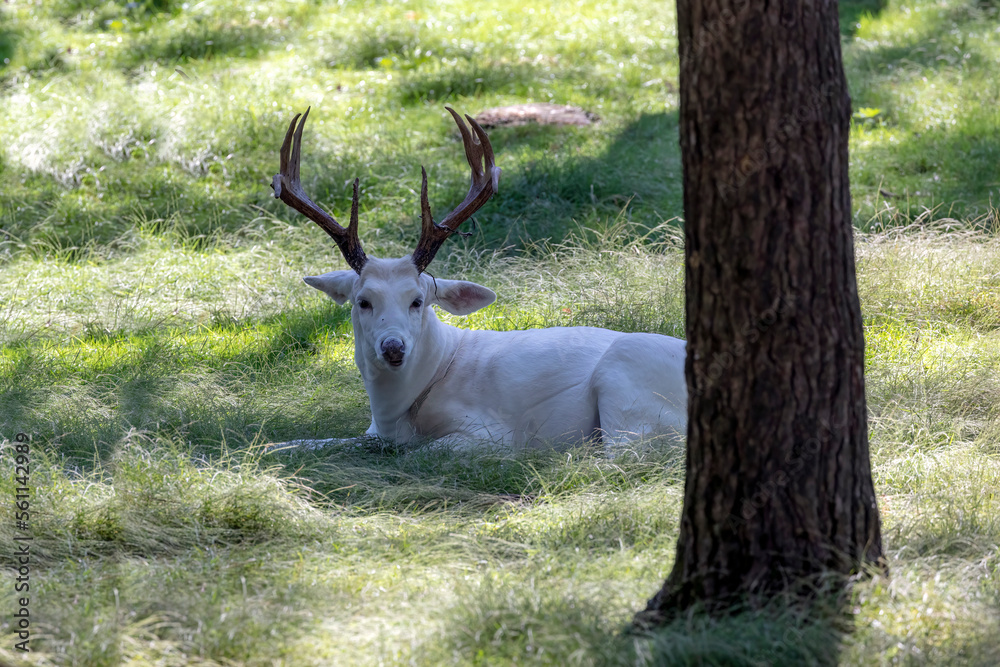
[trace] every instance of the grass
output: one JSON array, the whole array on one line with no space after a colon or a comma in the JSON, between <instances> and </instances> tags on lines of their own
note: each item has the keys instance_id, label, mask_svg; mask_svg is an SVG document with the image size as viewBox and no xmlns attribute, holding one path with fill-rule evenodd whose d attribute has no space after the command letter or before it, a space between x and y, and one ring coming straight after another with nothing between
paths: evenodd
<instances>
[{"instance_id":1,"label":"grass","mask_svg":"<svg viewBox=\"0 0 1000 667\"><path fill-rule=\"evenodd\" d=\"M682 460L676 453L652 451L610 463L586 451L453 457L440 452L337 449L288 456L264 455L263 442L360 431L366 427L366 404L352 361L343 312L310 295L279 314L197 325L183 324L87 335L59 345L43 336L23 338L4 349L4 413L36 438L34 530L39 583L40 664L72 660L82 664L203 659L220 663L415 662L420 664L517 662L602 664L741 660L787 664L826 661L838 633L784 611L771 617L714 621L693 617L648 640L619 633L670 568L682 487ZM975 298L1000 270L1000 248L990 235L904 231L859 236L859 275L866 306L873 454L894 578L858 585L853 610L855 632L840 649L844 665L897 656L914 664L992 664L1000 588L1000 461L995 304ZM473 264L503 296L502 304L461 324L502 329L548 323L628 324L606 304L633 294L637 328L666 330L680 319L680 250L674 241L638 241L609 253L607 236L596 233L537 250L549 259L451 254L447 268L458 275ZM198 252L171 248L176 270L197 270ZM949 280L948 304L926 298ZM14 494L10 470L4 492Z\"/></svg>"},{"instance_id":2,"label":"grass","mask_svg":"<svg viewBox=\"0 0 1000 667\"><path fill-rule=\"evenodd\" d=\"M589 450L451 456L440 451L340 448L280 455L265 452L267 442L359 434L368 426L367 398L356 370L348 314L300 283L300 277L343 265L323 235L268 196L277 148L291 113L313 105L303 169L307 190L339 215L346 213L353 177L362 178L362 240L371 254L403 255L416 240L419 165L427 165L436 212L462 197L468 178L443 103L468 112L521 101L567 101L602 116L593 128L507 128L490 132L504 172L500 195L480 214L474 238L452 241L434 262L436 275L477 279L499 292L498 304L452 324L501 330L579 324L684 335L674 15L670 6L637 0L476 8L449 2L138 2L4 3L0 15L0 437L32 434L32 654L15 653L11 616L0 618L0 663L45 665L184 664L581 664L999 664L1000 608L1000 314L997 227L997 88L991 66L1000 53L994 2L842 3L844 52L856 113L851 139L859 282L865 319L872 454L892 577L857 584L849 607L851 634L778 605L763 614L714 620L693 614L647 637L622 632L671 568L682 494L683 458L677 451L644 450L609 462ZM0 544L14 553L12 505L0 503ZM3 455L0 496L13 498L17 484L12 457ZM0 600L12 610L14 571L6 568Z\"/></svg>"},{"instance_id":3,"label":"grass","mask_svg":"<svg viewBox=\"0 0 1000 667\"><path fill-rule=\"evenodd\" d=\"M851 181L855 210L861 214L858 222L913 221L930 210L930 217L984 218L991 226L997 225L994 207L1000 193L1000 147L995 130L999 121L1000 85L991 73L1000 51L1000 35L995 30L1000 9L994 2L919 2L892 4L886 11L861 17L844 57L857 119L851 133Z\"/></svg>"}]
</instances>

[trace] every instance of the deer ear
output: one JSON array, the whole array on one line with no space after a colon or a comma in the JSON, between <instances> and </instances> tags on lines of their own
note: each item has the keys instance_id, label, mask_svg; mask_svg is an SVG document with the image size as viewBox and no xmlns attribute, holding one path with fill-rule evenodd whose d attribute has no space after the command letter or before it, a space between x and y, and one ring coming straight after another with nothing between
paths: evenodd
<instances>
[{"instance_id":1,"label":"deer ear","mask_svg":"<svg viewBox=\"0 0 1000 667\"><path fill-rule=\"evenodd\" d=\"M471 282L440 279L436 279L436 288L432 285L429 291L432 301L453 315L468 315L495 302L496 295L492 290Z\"/></svg>"},{"instance_id":2,"label":"deer ear","mask_svg":"<svg viewBox=\"0 0 1000 667\"><path fill-rule=\"evenodd\" d=\"M319 276L307 276L303 278L305 283L327 294L339 304L343 304L351 298L358 276L354 270L342 270L327 273Z\"/></svg>"}]
</instances>

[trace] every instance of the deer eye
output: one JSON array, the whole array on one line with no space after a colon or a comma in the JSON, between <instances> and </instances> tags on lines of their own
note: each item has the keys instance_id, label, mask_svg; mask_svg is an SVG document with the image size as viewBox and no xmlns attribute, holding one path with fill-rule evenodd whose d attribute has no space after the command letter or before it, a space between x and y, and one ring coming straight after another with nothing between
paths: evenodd
<instances>
[{"instance_id":1,"label":"deer eye","mask_svg":"<svg viewBox=\"0 0 1000 667\"><path fill-rule=\"evenodd\" d=\"M362 299L357 302L358 306L363 309L369 309L373 306L372 305L368 300Z\"/></svg>"},{"instance_id":2,"label":"deer eye","mask_svg":"<svg viewBox=\"0 0 1000 667\"><path fill-rule=\"evenodd\" d=\"M411 305L411 308L418 309L422 306L422 300L418 298L413 301Z\"/></svg>"}]
</instances>

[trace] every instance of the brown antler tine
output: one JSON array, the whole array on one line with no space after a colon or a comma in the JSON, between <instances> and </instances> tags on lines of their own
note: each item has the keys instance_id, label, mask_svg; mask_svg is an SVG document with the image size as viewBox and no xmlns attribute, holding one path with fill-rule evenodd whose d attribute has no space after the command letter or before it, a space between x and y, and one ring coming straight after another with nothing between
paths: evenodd
<instances>
[{"instance_id":1,"label":"brown antler tine","mask_svg":"<svg viewBox=\"0 0 1000 667\"><path fill-rule=\"evenodd\" d=\"M478 123L475 119L468 115L465 116L471 125L473 130L477 136L480 147L480 151L483 155L487 169L491 166L496 164L491 144L485 131Z\"/></svg>"},{"instance_id":2,"label":"brown antler tine","mask_svg":"<svg viewBox=\"0 0 1000 667\"><path fill-rule=\"evenodd\" d=\"M295 131L291 153L289 177L298 183L300 176L301 139L311 106L310 105L303 116Z\"/></svg>"},{"instance_id":3,"label":"brown antler tine","mask_svg":"<svg viewBox=\"0 0 1000 667\"><path fill-rule=\"evenodd\" d=\"M290 123L280 150L280 160L279 171L272 179L271 187L274 191L274 198L282 199L283 181L283 177L287 172L289 157L289 153L294 129L300 114L296 114Z\"/></svg>"},{"instance_id":4,"label":"brown antler tine","mask_svg":"<svg viewBox=\"0 0 1000 667\"><path fill-rule=\"evenodd\" d=\"M478 123L475 119L467 115L466 116L479 138L484 157L485 166L484 164L485 173L491 176L493 195L498 192L499 181L500 175L502 170L495 165L495 158L491 144L485 131Z\"/></svg>"},{"instance_id":5,"label":"brown antler tine","mask_svg":"<svg viewBox=\"0 0 1000 667\"><path fill-rule=\"evenodd\" d=\"M273 177L272 186L276 197L314 222L336 242L347 262L359 275L367 261L361 245L358 232L359 180L355 179L352 204L351 220L347 229L342 228L334 217L315 204L302 189L300 178L300 166L302 135L311 106L302 116L296 114L290 124L281 147L279 172Z\"/></svg>"},{"instance_id":6,"label":"brown antler tine","mask_svg":"<svg viewBox=\"0 0 1000 667\"><path fill-rule=\"evenodd\" d=\"M280 164L279 171L283 174L287 172L290 148L291 147L293 135L297 122L301 115L297 113L293 118L289 126L280 150Z\"/></svg>"},{"instance_id":7,"label":"brown antler tine","mask_svg":"<svg viewBox=\"0 0 1000 667\"><path fill-rule=\"evenodd\" d=\"M474 175L481 173L481 161L482 154L477 145L478 139L471 133L459 114L449 107L446 107L454 119L461 133L466 154L466 156Z\"/></svg>"},{"instance_id":8,"label":"brown antler tine","mask_svg":"<svg viewBox=\"0 0 1000 667\"><path fill-rule=\"evenodd\" d=\"M411 257L419 272L423 272L433 259L438 249L450 232L446 228L442 228L434 222L431 212L428 193L428 180L425 168L421 166L422 177L421 194L421 235L417 246L413 252Z\"/></svg>"},{"instance_id":9,"label":"brown antler tine","mask_svg":"<svg viewBox=\"0 0 1000 667\"><path fill-rule=\"evenodd\" d=\"M421 206L421 236L411 257L418 270L423 273L444 241L453 233L469 236L457 229L497 192L500 170L495 164L493 152L488 137L482 127L469 116L465 116L473 126L472 132L453 109L446 107L458 126L462 136L467 160L471 168L471 182L469 191L464 200L438 223L434 222L430 210L426 170L422 169Z\"/></svg>"},{"instance_id":10,"label":"brown antler tine","mask_svg":"<svg viewBox=\"0 0 1000 667\"><path fill-rule=\"evenodd\" d=\"M428 183L427 174L425 168L421 166L422 177L421 196L421 208L422 230L422 236L433 233L434 223L429 203L428 190Z\"/></svg>"},{"instance_id":11,"label":"brown antler tine","mask_svg":"<svg viewBox=\"0 0 1000 667\"><path fill-rule=\"evenodd\" d=\"M352 238L358 238L358 224L359 202L359 178L356 178L353 184L353 193L351 215L348 228L348 235Z\"/></svg>"}]
</instances>

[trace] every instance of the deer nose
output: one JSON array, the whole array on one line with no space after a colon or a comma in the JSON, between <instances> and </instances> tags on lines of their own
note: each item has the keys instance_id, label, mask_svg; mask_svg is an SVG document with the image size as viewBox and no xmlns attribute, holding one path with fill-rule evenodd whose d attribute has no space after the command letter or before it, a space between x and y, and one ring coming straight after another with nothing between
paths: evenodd
<instances>
[{"instance_id":1,"label":"deer nose","mask_svg":"<svg viewBox=\"0 0 1000 667\"><path fill-rule=\"evenodd\" d=\"M403 362L405 347L403 342L396 338L387 338L381 345L381 350L383 358L392 366L396 367L400 366Z\"/></svg>"}]
</instances>

